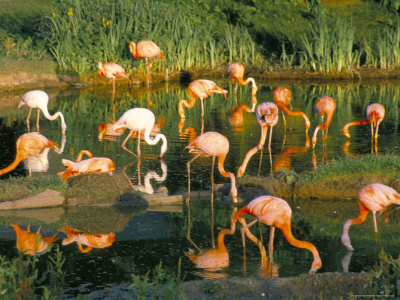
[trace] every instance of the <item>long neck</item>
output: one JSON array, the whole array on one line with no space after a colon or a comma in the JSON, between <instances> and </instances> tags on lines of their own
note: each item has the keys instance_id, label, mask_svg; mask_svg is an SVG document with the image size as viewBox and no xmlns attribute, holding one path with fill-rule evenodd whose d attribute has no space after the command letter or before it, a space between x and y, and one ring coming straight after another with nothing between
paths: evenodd
<instances>
[{"instance_id":1,"label":"long neck","mask_svg":"<svg viewBox=\"0 0 400 300\"><path fill-rule=\"evenodd\" d=\"M301 111L292 111L288 109L285 105L278 105L279 107L283 112L289 116L299 116L303 117L307 131L310 127L310 123L309 119L305 113Z\"/></svg>"},{"instance_id":2,"label":"long neck","mask_svg":"<svg viewBox=\"0 0 400 300\"><path fill-rule=\"evenodd\" d=\"M52 121L58 118L58 116L61 120L61 126L64 131L66 129L66 125L63 114L60 112L55 113L54 115L50 115L48 111L47 107L43 107L45 108L41 108L41 109L43 113L46 118Z\"/></svg>"},{"instance_id":3,"label":"long neck","mask_svg":"<svg viewBox=\"0 0 400 300\"><path fill-rule=\"evenodd\" d=\"M314 260L313 261L312 266L316 265L321 266L321 260L318 251L314 245L306 241L297 240L297 239L293 237L291 230L290 221L289 222L285 222L285 224L281 227L280 228L285 237L289 243L295 247L306 249L310 251L313 255Z\"/></svg>"},{"instance_id":4,"label":"long neck","mask_svg":"<svg viewBox=\"0 0 400 300\"><path fill-rule=\"evenodd\" d=\"M11 171L17 167L23 158L18 155L18 152L15 159L9 166L8 166L5 168L0 170L0 175L6 174L7 173Z\"/></svg>"},{"instance_id":5,"label":"long neck","mask_svg":"<svg viewBox=\"0 0 400 300\"><path fill-rule=\"evenodd\" d=\"M160 140L160 138L163 142L161 147L161 151L160 156L161 158L163 156L167 149L167 140L164 134L157 134L152 140L150 136L151 128L149 128L145 130L144 137L146 142L150 145L156 145Z\"/></svg>"},{"instance_id":6,"label":"long neck","mask_svg":"<svg viewBox=\"0 0 400 300\"><path fill-rule=\"evenodd\" d=\"M195 105L196 101L196 97L190 97L190 102L189 102L185 99L183 99L179 101L178 112L180 114L181 118L183 118L185 117L185 113L183 107L184 106L185 106L189 109L193 107Z\"/></svg>"},{"instance_id":7,"label":"long neck","mask_svg":"<svg viewBox=\"0 0 400 300\"><path fill-rule=\"evenodd\" d=\"M313 148L315 147L316 142L317 138L317 134L320 129L322 130L326 130L330 125L332 121L333 117L333 113L331 114L327 114L327 117L325 123L321 125L319 125L315 128L312 140Z\"/></svg>"},{"instance_id":8,"label":"long neck","mask_svg":"<svg viewBox=\"0 0 400 300\"><path fill-rule=\"evenodd\" d=\"M348 138L350 138L351 137L349 133L349 127L351 126L358 125L362 125L367 124L371 122L371 120L364 120L360 121L353 121L346 124L342 129L343 134Z\"/></svg>"},{"instance_id":9,"label":"long neck","mask_svg":"<svg viewBox=\"0 0 400 300\"><path fill-rule=\"evenodd\" d=\"M222 156L218 156L218 169L221 175L225 177L229 177L231 181L231 187L230 191L234 200L234 202L237 202L237 192L235 176L234 174L230 172L226 172L224 168L224 163L226 156L227 155L220 155Z\"/></svg>"},{"instance_id":10,"label":"long neck","mask_svg":"<svg viewBox=\"0 0 400 300\"><path fill-rule=\"evenodd\" d=\"M227 249L226 248L224 242L224 237L226 234L230 234L230 235L234 233L229 229L224 229L220 231L218 235L218 249L223 250Z\"/></svg>"},{"instance_id":11,"label":"long neck","mask_svg":"<svg viewBox=\"0 0 400 300\"><path fill-rule=\"evenodd\" d=\"M252 87L256 86L254 78L248 77L250 78L247 78L244 82L243 78L238 78L238 80L239 84L244 85L242 86L249 84L250 82L252 83Z\"/></svg>"},{"instance_id":12,"label":"long neck","mask_svg":"<svg viewBox=\"0 0 400 300\"><path fill-rule=\"evenodd\" d=\"M342 243L350 250L353 250L348 233L351 226L363 223L366 219L369 211L363 205L360 201L358 201L360 212L358 217L354 219L349 219L344 223L342 236L341 239Z\"/></svg>"}]
</instances>

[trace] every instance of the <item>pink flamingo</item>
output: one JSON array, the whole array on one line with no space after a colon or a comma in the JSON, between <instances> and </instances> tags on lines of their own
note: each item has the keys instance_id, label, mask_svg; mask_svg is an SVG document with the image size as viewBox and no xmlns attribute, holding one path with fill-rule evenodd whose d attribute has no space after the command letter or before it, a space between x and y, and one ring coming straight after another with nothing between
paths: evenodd
<instances>
[{"instance_id":1,"label":"pink flamingo","mask_svg":"<svg viewBox=\"0 0 400 300\"><path fill-rule=\"evenodd\" d=\"M227 70L227 71L230 75L232 78L232 83L236 83L235 86L235 95L236 97L237 93L238 84L244 86L251 82L252 84L252 96L255 96L258 88L257 87L254 78L250 77L248 77L245 81L243 78L245 73L245 69L244 65L238 62L235 62L230 64Z\"/></svg>"},{"instance_id":2,"label":"pink flamingo","mask_svg":"<svg viewBox=\"0 0 400 300\"><path fill-rule=\"evenodd\" d=\"M113 96L114 98L115 90L115 80L119 78L123 78L127 79L129 84L129 88L131 89L131 82L128 75L125 73L125 69L121 66L115 63L103 63L99 61L98 64L98 75L100 76L104 76L110 80L109 84L110 83L112 82L113 86Z\"/></svg>"},{"instance_id":3,"label":"pink flamingo","mask_svg":"<svg viewBox=\"0 0 400 300\"><path fill-rule=\"evenodd\" d=\"M349 219L344 223L342 236L341 239L342 243L349 249L347 250L353 251L354 249L351 244L349 235L348 234L350 226L359 224L363 223L366 219L370 210L373 216L374 231L376 240L378 231L377 227L376 216L376 212L383 212L391 205L395 204L400 205L400 195L393 189L385 185L378 183L372 183L361 188L358 193L358 202L360 210L359 216L355 219ZM387 216L393 211L390 211L385 214L385 220L387 223Z\"/></svg>"},{"instance_id":4,"label":"pink flamingo","mask_svg":"<svg viewBox=\"0 0 400 300\"><path fill-rule=\"evenodd\" d=\"M326 116L326 119L324 124L316 126L312 139L312 147L314 150L317 139L317 134L320 129L322 130L326 130L325 135L323 135L323 140L327 140L328 129L332 121L334 112L336 108L336 103L334 99L328 96L325 96L318 98L315 103L315 108L317 112L321 117L322 122L324 122L324 116Z\"/></svg>"}]
</instances>

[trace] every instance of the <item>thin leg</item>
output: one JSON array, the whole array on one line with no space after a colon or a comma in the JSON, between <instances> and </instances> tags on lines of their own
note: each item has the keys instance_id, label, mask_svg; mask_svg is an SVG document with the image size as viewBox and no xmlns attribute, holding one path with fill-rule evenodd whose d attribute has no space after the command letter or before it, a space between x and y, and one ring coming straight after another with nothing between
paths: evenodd
<instances>
[{"instance_id":1,"label":"thin leg","mask_svg":"<svg viewBox=\"0 0 400 300\"><path fill-rule=\"evenodd\" d=\"M285 115L283 111L280 112L282 112L282 116L284 125L284 129L286 132L286 122Z\"/></svg>"},{"instance_id":2,"label":"thin leg","mask_svg":"<svg viewBox=\"0 0 400 300\"><path fill-rule=\"evenodd\" d=\"M28 157L28 172L30 178L32 175L31 166L30 157Z\"/></svg>"},{"instance_id":3,"label":"thin leg","mask_svg":"<svg viewBox=\"0 0 400 300\"><path fill-rule=\"evenodd\" d=\"M214 168L215 160L215 156L213 156L212 159L211 177L211 203L213 206L214 186Z\"/></svg>"},{"instance_id":4,"label":"thin leg","mask_svg":"<svg viewBox=\"0 0 400 300\"><path fill-rule=\"evenodd\" d=\"M274 246L273 248L274 236L275 228L276 227L272 226L270 228L270 236L268 248L269 252L270 259L272 262L273 258L273 254Z\"/></svg>"},{"instance_id":5,"label":"thin leg","mask_svg":"<svg viewBox=\"0 0 400 300\"><path fill-rule=\"evenodd\" d=\"M146 75L147 79L147 85L149 88L149 82L150 78L149 67L148 59L147 57L145 58L146 62L147 76Z\"/></svg>"},{"instance_id":6,"label":"thin leg","mask_svg":"<svg viewBox=\"0 0 400 300\"><path fill-rule=\"evenodd\" d=\"M378 137L378 133L380 122L378 122L376 126L375 135L375 139L379 138Z\"/></svg>"},{"instance_id":7,"label":"thin leg","mask_svg":"<svg viewBox=\"0 0 400 300\"><path fill-rule=\"evenodd\" d=\"M33 108L30 108L27 119L26 120L28 132L30 132L30 119L31 113Z\"/></svg>"},{"instance_id":8,"label":"thin leg","mask_svg":"<svg viewBox=\"0 0 400 300\"><path fill-rule=\"evenodd\" d=\"M140 139L141 133L142 132L138 131L137 138L137 154L139 158L141 156L140 143Z\"/></svg>"},{"instance_id":9,"label":"thin leg","mask_svg":"<svg viewBox=\"0 0 400 300\"><path fill-rule=\"evenodd\" d=\"M138 176L137 174L138 178L138 185L141 185L141 176L140 172L141 164L141 160L139 156L138 160L137 165Z\"/></svg>"},{"instance_id":10,"label":"thin leg","mask_svg":"<svg viewBox=\"0 0 400 300\"><path fill-rule=\"evenodd\" d=\"M115 90L115 78L112 79L113 89L112 97L114 100Z\"/></svg>"},{"instance_id":11,"label":"thin leg","mask_svg":"<svg viewBox=\"0 0 400 300\"><path fill-rule=\"evenodd\" d=\"M269 143L268 147L270 150L271 146L272 134L273 126L270 127Z\"/></svg>"},{"instance_id":12,"label":"thin leg","mask_svg":"<svg viewBox=\"0 0 400 300\"><path fill-rule=\"evenodd\" d=\"M260 156L259 165L257 176L260 176L261 169L262 163L263 151L263 147L260 152Z\"/></svg>"},{"instance_id":13,"label":"thin leg","mask_svg":"<svg viewBox=\"0 0 400 300\"><path fill-rule=\"evenodd\" d=\"M40 114L40 110L41 109L37 108L37 123L36 124L37 130L39 133L39 126Z\"/></svg>"},{"instance_id":14,"label":"thin leg","mask_svg":"<svg viewBox=\"0 0 400 300\"><path fill-rule=\"evenodd\" d=\"M258 150L262 149L265 143L265 142L267 135L268 126L261 126L261 135L260 140L258 146Z\"/></svg>"},{"instance_id":15,"label":"thin leg","mask_svg":"<svg viewBox=\"0 0 400 300\"><path fill-rule=\"evenodd\" d=\"M201 102L201 115L203 119L204 117L204 109L203 98L200 98Z\"/></svg>"},{"instance_id":16,"label":"thin leg","mask_svg":"<svg viewBox=\"0 0 400 300\"><path fill-rule=\"evenodd\" d=\"M186 205L189 205L190 199L190 164L200 156L202 154L199 154L197 155L188 162L187 163L188 180L188 192L186 200Z\"/></svg>"},{"instance_id":17,"label":"thin leg","mask_svg":"<svg viewBox=\"0 0 400 300\"><path fill-rule=\"evenodd\" d=\"M136 157L138 157L138 156L128 149L127 149L125 145L128 140L132 134L133 134L134 130L131 130L130 133L129 133L124 141L121 146L124 150L130 153Z\"/></svg>"},{"instance_id":18,"label":"thin leg","mask_svg":"<svg viewBox=\"0 0 400 300\"><path fill-rule=\"evenodd\" d=\"M378 232L376 218L376 212L374 211L371 213L373 214L373 218L374 230L375 242L377 242L377 236Z\"/></svg>"}]
</instances>

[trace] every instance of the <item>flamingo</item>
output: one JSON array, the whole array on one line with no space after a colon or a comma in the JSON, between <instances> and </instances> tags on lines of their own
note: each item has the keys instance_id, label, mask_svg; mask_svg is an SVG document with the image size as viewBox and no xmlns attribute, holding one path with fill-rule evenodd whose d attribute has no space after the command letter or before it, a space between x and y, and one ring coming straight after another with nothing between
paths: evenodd
<instances>
[{"instance_id":1,"label":"flamingo","mask_svg":"<svg viewBox=\"0 0 400 300\"><path fill-rule=\"evenodd\" d=\"M225 99L227 100L227 96L225 95L229 92L226 90L224 90L220 87L214 82L210 80L203 79L199 79L190 83L188 87L190 102L184 99L179 101L178 112L181 118L184 119L185 117L185 113L183 107L184 106L190 109L195 105L197 97L201 99L202 118L204 115L204 110L203 99L209 97L212 93L224 94Z\"/></svg>"},{"instance_id":2,"label":"flamingo","mask_svg":"<svg viewBox=\"0 0 400 300\"><path fill-rule=\"evenodd\" d=\"M369 105L368 105L366 109L366 112L367 120L357 121L353 121L346 124L342 129L343 134L348 138L351 138L349 131L349 127L355 125L361 125L370 123L371 125L371 139L373 138L377 139L378 135L378 131L380 123L382 122L385 116L385 107L382 105L378 103L373 103ZM376 127L375 134L374 133L374 127Z\"/></svg>"},{"instance_id":3,"label":"flamingo","mask_svg":"<svg viewBox=\"0 0 400 300\"><path fill-rule=\"evenodd\" d=\"M220 174L225 177L229 177L231 181L231 185L230 192L235 203L237 202L237 192L235 176L232 172L226 172L224 168L224 162L229 151L229 142L227 138L219 133L215 132L205 132L198 137L185 148L190 150L188 151L198 154L187 163L188 179L188 196L186 200L186 204L189 204L190 198L190 166L192 162L201 156L212 156L212 171L211 176L213 179L214 166L215 158L218 157L218 163L217 167Z\"/></svg>"},{"instance_id":4,"label":"flamingo","mask_svg":"<svg viewBox=\"0 0 400 300\"><path fill-rule=\"evenodd\" d=\"M48 120L52 121L58 118L62 119L61 120L61 127L63 135L64 135L67 127L64 118L63 114L61 112L57 112L53 115L49 115L48 108L49 97L47 93L41 90L33 90L24 94L18 106L18 108L24 105L30 106L30 108L26 122L27 122L28 132L30 131L30 118L32 110L35 108L37 109L37 131L39 131L39 126L40 112L41 110L43 114Z\"/></svg>"},{"instance_id":5,"label":"flamingo","mask_svg":"<svg viewBox=\"0 0 400 300\"><path fill-rule=\"evenodd\" d=\"M317 248L310 242L298 240L292 235L291 228L291 221L292 211L288 203L284 200L273 196L265 195L256 198L251 201L245 206L240 209L239 210L232 219L230 232L234 233L235 229L235 225L238 220L240 221L242 215L247 214L253 215L256 219L247 225L246 225L241 228L242 236L246 230L257 222L260 222L271 227L269 246L271 252L273 248L274 232L274 226L280 229L289 243L295 247L309 250L313 256L313 261L310 269L308 273L310 275L315 273L323 266ZM244 225L242 220L242 225Z\"/></svg>"},{"instance_id":6,"label":"flamingo","mask_svg":"<svg viewBox=\"0 0 400 300\"><path fill-rule=\"evenodd\" d=\"M271 102L265 102L260 104L256 108L256 117L259 124L261 128L261 135L260 140L258 145L248 151L243 162L239 168L237 174L238 177L242 177L245 172L248 163L253 155L257 152L263 148L267 136L268 126L270 129L269 142L268 147L270 151L271 147L271 143L272 133L273 127L277 124L279 116L278 113L278 106Z\"/></svg>"},{"instance_id":7,"label":"flamingo","mask_svg":"<svg viewBox=\"0 0 400 300\"><path fill-rule=\"evenodd\" d=\"M291 105L292 98L291 91L289 88L285 87L279 87L274 90L273 94L273 98L276 105L280 108L282 112L282 116L285 130L286 130L286 122L284 114L286 114L289 116L302 116L305 122L306 132L306 136L310 127L310 123L309 119L306 114L300 111L293 111L288 109L286 105Z\"/></svg>"},{"instance_id":8,"label":"flamingo","mask_svg":"<svg viewBox=\"0 0 400 300\"><path fill-rule=\"evenodd\" d=\"M119 78L124 78L128 80L129 87L131 90L131 82L128 75L125 73L125 69L121 66L115 63L105 63L103 64L100 60L98 63L98 75L100 76L104 76L109 79L110 79L109 83L111 83L112 81L113 87L113 96L114 98L115 90L115 80Z\"/></svg>"},{"instance_id":9,"label":"flamingo","mask_svg":"<svg viewBox=\"0 0 400 300\"><path fill-rule=\"evenodd\" d=\"M68 236L62 240L62 245L67 245L72 243L77 242L80 252L85 253L89 252L94 248L105 248L110 246L114 243L115 239L115 233L103 234L95 234L85 233L80 230L71 227L67 225L63 225L63 230ZM83 245L87 246L85 249L81 246Z\"/></svg>"},{"instance_id":10,"label":"flamingo","mask_svg":"<svg viewBox=\"0 0 400 300\"><path fill-rule=\"evenodd\" d=\"M333 115L336 108L336 103L334 99L328 96L325 96L318 98L315 103L315 108L319 115L320 115L323 123L324 119L324 115L326 118L325 123L316 127L312 138L312 147L314 150L317 139L317 134L320 129L322 130L326 130L325 134L325 138L323 135L323 139L327 140L327 137L328 129L332 121Z\"/></svg>"},{"instance_id":11,"label":"flamingo","mask_svg":"<svg viewBox=\"0 0 400 300\"><path fill-rule=\"evenodd\" d=\"M90 151L86 150L81 150L75 162L66 159L62 159L62 164L68 168L64 171L56 174L65 182L68 178L84 174L99 173L108 173L112 176L112 172L116 170L115 164L111 159L103 157L94 157ZM87 155L90 159L82 160L82 155Z\"/></svg>"},{"instance_id":12,"label":"flamingo","mask_svg":"<svg viewBox=\"0 0 400 300\"><path fill-rule=\"evenodd\" d=\"M150 74L149 69L150 65L148 60L157 57L161 58L164 62L166 60L162 52L158 46L153 42L152 41L142 40L143 41L139 41L136 45L132 40L129 44L129 49L131 53L135 59L145 58L146 63L147 75L147 82L149 83Z\"/></svg>"},{"instance_id":13,"label":"flamingo","mask_svg":"<svg viewBox=\"0 0 400 300\"><path fill-rule=\"evenodd\" d=\"M238 84L244 86L251 82L252 84L252 96L255 96L258 88L257 87L254 78L250 77L248 77L245 81L243 78L245 73L245 69L244 65L238 62L235 62L230 64L227 70L227 71L232 78L232 83L236 83L235 86L235 97L237 94L237 90Z\"/></svg>"},{"instance_id":14,"label":"flamingo","mask_svg":"<svg viewBox=\"0 0 400 300\"><path fill-rule=\"evenodd\" d=\"M38 132L32 132L30 133L26 133L22 135L17 139L16 146L16 156L14 160L10 165L5 168L0 170L0 175L6 174L16 168L21 161L30 157L34 155L38 155L46 148L51 148L58 152L59 150L55 143L49 140ZM31 170L29 167L29 176L31 176Z\"/></svg>"},{"instance_id":15,"label":"flamingo","mask_svg":"<svg viewBox=\"0 0 400 300\"><path fill-rule=\"evenodd\" d=\"M159 157L162 158L167 150L167 140L164 134L156 134L153 140L150 138L150 134L154 126L155 122L155 117L153 112L145 108L134 108L125 112L117 122L113 125L112 129L115 130L122 128L127 128L131 131L123 142L121 146L123 149L135 156L136 156L133 152L126 148L125 144L134 131L138 131L138 140L137 151L139 158L141 154L140 147L140 140L141 132L144 131L144 137L146 142L150 145L156 145L161 139L163 142L161 148L161 152Z\"/></svg>"},{"instance_id":16,"label":"flamingo","mask_svg":"<svg viewBox=\"0 0 400 300\"><path fill-rule=\"evenodd\" d=\"M376 212L383 212L391 205L395 204L400 205L400 195L393 189L385 185L378 183L373 183L365 186L360 189L358 193L358 202L360 209L359 216L355 219L349 219L344 223L342 236L341 239L342 243L346 246L348 250L353 251L354 249L351 244L350 239L348 233L350 226L359 224L363 223L366 219L370 210L373 216L374 231L376 240L378 231L377 227L376 216ZM385 214L385 220L387 223L387 216L393 211L390 211Z\"/></svg>"},{"instance_id":17,"label":"flamingo","mask_svg":"<svg viewBox=\"0 0 400 300\"><path fill-rule=\"evenodd\" d=\"M58 232L58 230L52 237L43 237L40 233L40 226L36 233L30 232L30 226L25 230L21 229L17 224L11 224L15 231L16 231L17 241L16 245L19 252L33 256L46 250L50 245L54 243L54 240Z\"/></svg>"}]
</instances>

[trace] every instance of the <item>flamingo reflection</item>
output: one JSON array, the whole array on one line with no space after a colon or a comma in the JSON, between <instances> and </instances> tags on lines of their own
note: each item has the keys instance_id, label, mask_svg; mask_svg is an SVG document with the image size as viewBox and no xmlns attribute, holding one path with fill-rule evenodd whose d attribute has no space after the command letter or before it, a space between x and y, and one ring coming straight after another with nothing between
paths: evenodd
<instances>
[{"instance_id":1,"label":"flamingo reflection","mask_svg":"<svg viewBox=\"0 0 400 300\"><path fill-rule=\"evenodd\" d=\"M189 96L190 102L184 99L180 100L178 107L178 112L181 118L185 118L185 112L183 106L185 106L189 109L194 107L197 98L200 98L201 104L201 113L202 119L204 116L204 106L203 99L204 99L215 93L219 94L223 94L227 101L227 95L228 91L221 88L214 82L210 80L203 79L199 79L190 83L188 87Z\"/></svg>"},{"instance_id":2,"label":"flamingo reflection","mask_svg":"<svg viewBox=\"0 0 400 300\"><path fill-rule=\"evenodd\" d=\"M99 234L85 233L82 231L71 227L67 225L63 225L63 230L68 236L62 240L62 245L67 245L76 242L81 253L88 253L94 248L105 248L110 246L114 243L115 239L115 233L111 233L105 234L103 233ZM87 247L83 249L83 245Z\"/></svg>"},{"instance_id":3,"label":"flamingo reflection","mask_svg":"<svg viewBox=\"0 0 400 300\"><path fill-rule=\"evenodd\" d=\"M270 128L269 140L268 147L270 159L271 174L272 172L272 166L271 145L272 131L274 126L277 124L279 116L278 115L278 107L274 103L270 102L264 102L256 107L256 117L259 124L261 128L261 135L260 139L259 144L248 151L241 165L238 169L237 174L238 177L242 177L244 174L248 163L254 154L263 149L265 142L267 136L268 128Z\"/></svg>"},{"instance_id":4,"label":"flamingo reflection","mask_svg":"<svg viewBox=\"0 0 400 300\"><path fill-rule=\"evenodd\" d=\"M241 105L236 108L232 107L232 111L231 112L228 116L228 121L231 126L235 127L242 126L244 123L244 112L253 113L255 110L257 104L257 100L256 97L252 97L252 107L250 108L246 105Z\"/></svg>"},{"instance_id":5,"label":"flamingo reflection","mask_svg":"<svg viewBox=\"0 0 400 300\"><path fill-rule=\"evenodd\" d=\"M30 228L29 224L26 231L22 229L16 224L10 224L16 232L17 240L16 244L18 251L24 254L27 254L32 256L40 253L46 250L50 245L54 243L56 235L57 235L58 231L51 237L43 237L40 233L40 226L36 233L30 232Z\"/></svg>"},{"instance_id":6,"label":"flamingo reflection","mask_svg":"<svg viewBox=\"0 0 400 300\"><path fill-rule=\"evenodd\" d=\"M279 172L282 169L288 172L291 168L291 160L293 156L301 156L305 154L308 150L310 147L310 140L308 136L306 136L305 145L302 147L290 147L275 157L273 163L273 168L275 172Z\"/></svg>"},{"instance_id":7,"label":"flamingo reflection","mask_svg":"<svg viewBox=\"0 0 400 300\"><path fill-rule=\"evenodd\" d=\"M10 165L5 168L0 170L0 175L6 174L16 168L22 160L28 159L35 155L39 155L43 150L47 148L51 148L56 151L60 151L58 147L57 147L55 143L49 140L44 136L37 132L30 132L32 133L27 133L20 136L17 140L16 145L17 150L16 156L14 160ZM32 176L31 167L28 161L29 176Z\"/></svg>"},{"instance_id":8,"label":"flamingo reflection","mask_svg":"<svg viewBox=\"0 0 400 300\"><path fill-rule=\"evenodd\" d=\"M308 131L310 127L310 123L309 119L306 114L300 111L292 111L292 108L288 109L287 107L289 104L291 108L291 106L292 96L291 91L289 88L285 87L279 87L274 90L273 94L273 98L276 105L281 109L285 132L286 130L286 123L285 114L289 116L302 116L305 122L306 132L306 136L308 133Z\"/></svg>"},{"instance_id":9,"label":"flamingo reflection","mask_svg":"<svg viewBox=\"0 0 400 300\"><path fill-rule=\"evenodd\" d=\"M112 176L112 172L116 169L114 162L111 159L103 157L94 157L90 151L86 150L81 150L75 162L66 159L62 159L62 164L68 168L65 171L56 173L63 181L67 181L69 177L77 176L85 174L100 173L108 173ZM83 155L86 155L90 158L82 160Z\"/></svg>"},{"instance_id":10,"label":"flamingo reflection","mask_svg":"<svg viewBox=\"0 0 400 300\"><path fill-rule=\"evenodd\" d=\"M189 127L185 128L185 119L180 119L179 123L178 124L178 131L180 139L187 139L188 137L188 144L189 144L194 141L197 137L198 136L195 128L191 127Z\"/></svg>"}]
</instances>

